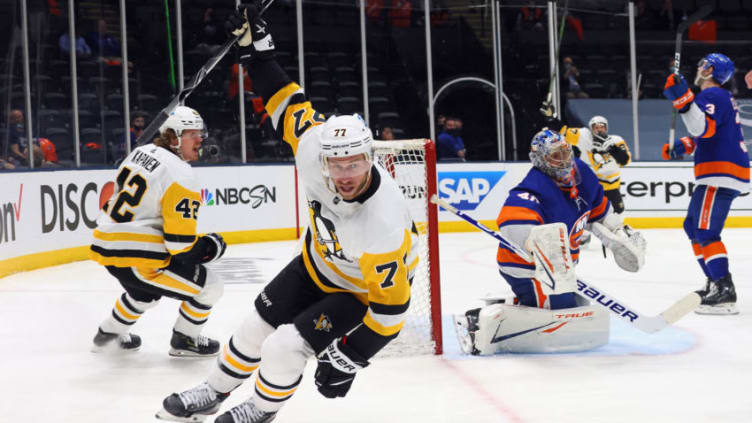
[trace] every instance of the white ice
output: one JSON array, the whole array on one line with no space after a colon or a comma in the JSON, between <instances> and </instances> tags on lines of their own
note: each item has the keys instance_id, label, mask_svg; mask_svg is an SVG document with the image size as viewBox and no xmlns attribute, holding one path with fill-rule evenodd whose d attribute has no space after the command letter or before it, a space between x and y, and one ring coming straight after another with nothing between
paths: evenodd
<instances>
[{"instance_id":1,"label":"white ice","mask_svg":"<svg viewBox=\"0 0 752 423\"><path fill-rule=\"evenodd\" d=\"M658 422L752 422L752 401L749 393L752 380L752 254L749 229L726 229L723 233L739 298L738 316L704 316L690 314L671 327L650 336L612 318L610 344L595 351L576 354L502 355L484 358L461 355L448 316L480 305L479 296L511 293L495 269L495 240L482 233L441 234L440 244L445 355L378 359L358 375L348 397L331 401L319 395L312 380L315 362L310 362L299 390L278 415L278 422ZM145 343L140 352L123 355L94 354L88 350L98 324L109 312L121 290L116 281L93 262L87 261L13 275L0 280L0 422L150 422L165 396L202 382L215 360L175 359L167 355L170 332L179 302L164 298L158 307L148 311L134 327ZM702 286L705 281L681 230L644 230L649 244L645 269L635 275L620 271L610 258L604 261L597 240L584 252L577 272L643 313L656 314L687 293ZM216 306L204 332L225 342L249 309L263 282L284 265L294 249L293 241L229 246L225 261L248 267L248 273L222 275L228 282L224 297ZM243 401L252 391L248 381L225 401L223 410Z\"/></svg>"}]
</instances>

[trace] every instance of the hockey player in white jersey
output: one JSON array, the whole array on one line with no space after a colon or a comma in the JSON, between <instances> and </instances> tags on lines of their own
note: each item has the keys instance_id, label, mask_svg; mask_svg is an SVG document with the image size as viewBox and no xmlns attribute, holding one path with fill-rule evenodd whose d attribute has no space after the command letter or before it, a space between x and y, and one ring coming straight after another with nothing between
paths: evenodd
<instances>
[{"instance_id":1,"label":"hockey player in white jersey","mask_svg":"<svg viewBox=\"0 0 752 423\"><path fill-rule=\"evenodd\" d=\"M319 392L327 398L343 397L348 393L357 372L369 365L368 360L399 334L410 302L410 280L418 263L416 230L399 187L384 169L373 162L372 133L358 115L335 116L326 120L306 99L300 86L292 81L273 59L273 44L265 22L258 17L258 5L240 7L241 12L228 17L229 29L241 37L239 42L241 57L254 81L254 86L266 101L266 109L276 130L292 148L308 204L309 222L302 251L272 279L255 300L253 309L225 346L206 381L191 389L166 397L157 418L179 421L201 421L208 415L216 413L227 396L255 372L255 388L252 396L218 417L215 422L250 423L271 422L279 410L293 395L301 382L307 360L315 356L319 363L314 378Z\"/></svg>"},{"instance_id":2,"label":"hockey player in white jersey","mask_svg":"<svg viewBox=\"0 0 752 423\"><path fill-rule=\"evenodd\" d=\"M116 301L111 313L100 325L94 340L94 352L112 347L135 351L141 344L141 338L128 332L146 310L155 306L163 295L182 301L170 342L170 356L216 356L219 349L219 343L200 334L213 306L223 294L223 283L203 264L220 258L227 247L219 234L197 235L196 229L200 200L199 186L189 162L196 160L205 132L204 123L198 111L178 105L160 128L160 136L153 143L136 148L119 166L113 195L103 208L103 213L98 217L89 254L91 259L104 266L120 283L125 291Z\"/></svg>"}]
</instances>

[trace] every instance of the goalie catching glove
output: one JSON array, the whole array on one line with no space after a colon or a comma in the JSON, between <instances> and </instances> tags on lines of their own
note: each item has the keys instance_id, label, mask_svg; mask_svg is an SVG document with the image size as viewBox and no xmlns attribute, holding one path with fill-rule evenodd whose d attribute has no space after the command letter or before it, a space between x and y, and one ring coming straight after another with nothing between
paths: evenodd
<instances>
[{"instance_id":1,"label":"goalie catching glove","mask_svg":"<svg viewBox=\"0 0 752 423\"><path fill-rule=\"evenodd\" d=\"M318 356L318 365L315 375L315 382L320 393L328 398L344 397L350 389L357 371L369 365L369 362L363 358L356 352L346 344L346 338L341 338L334 341L321 352Z\"/></svg>"},{"instance_id":2,"label":"goalie catching glove","mask_svg":"<svg viewBox=\"0 0 752 423\"><path fill-rule=\"evenodd\" d=\"M225 23L225 27L228 33L238 37L238 45L241 60L246 60L252 58L259 60L266 60L272 57L275 46L271 35L268 30L267 24L260 16L262 8L260 0L250 3L243 3L237 6L237 10L229 15Z\"/></svg>"},{"instance_id":3,"label":"goalie catching glove","mask_svg":"<svg viewBox=\"0 0 752 423\"><path fill-rule=\"evenodd\" d=\"M609 213L602 222L594 222L591 226L591 232L600 239L604 246L610 249L618 266L624 270L631 272L636 272L640 270L644 264L645 260L645 256L646 242L641 233L624 224L619 216L613 213Z\"/></svg>"}]
</instances>

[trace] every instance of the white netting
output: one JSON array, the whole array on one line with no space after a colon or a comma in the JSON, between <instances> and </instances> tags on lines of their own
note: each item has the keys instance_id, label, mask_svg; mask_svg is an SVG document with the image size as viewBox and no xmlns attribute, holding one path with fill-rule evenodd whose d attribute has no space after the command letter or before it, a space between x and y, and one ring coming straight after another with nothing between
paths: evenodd
<instances>
[{"instance_id":1,"label":"white netting","mask_svg":"<svg viewBox=\"0 0 752 423\"><path fill-rule=\"evenodd\" d=\"M432 307L440 307L439 301L432 304L432 293L430 279L432 264L429 260L429 241L428 196L425 148L426 139L417 140L383 141L374 141L375 158L392 176L396 180L409 204L411 215L419 233L419 252L420 262L414 276L411 292L411 300L405 323L398 337L379 353L379 357L430 354L435 352L436 343L433 332ZM439 320L436 325L442 325ZM433 264L438 268L438 263ZM431 164L435 168L435 162Z\"/></svg>"}]
</instances>

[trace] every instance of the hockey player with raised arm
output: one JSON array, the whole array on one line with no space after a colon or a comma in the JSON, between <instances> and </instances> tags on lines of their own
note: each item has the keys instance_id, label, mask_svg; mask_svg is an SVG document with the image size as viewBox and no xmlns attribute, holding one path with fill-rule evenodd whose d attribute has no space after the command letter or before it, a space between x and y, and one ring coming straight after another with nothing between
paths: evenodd
<instances>
[{"instance_id":1,"label":"hockey player with raised arm","mask_svg":"<svg viewBox=\"0 0 752 423\"><path fill-rule=\"evenodd\" d=\"M203 264L218 259L223 255L226 245L221 236L213 233L201 237L196 231L200 199L199 185L189 162L198 160L198 151L205 136L204 121L196 110L178 105L159 129L160 135L154 142L134 149L119 166L113 195L106 204L97 220L89 255L91 259L104 266L126 290L116 301L111 313L100 325L93 342L95 352L110 347L132 350L140 348L141 338L128 332L145 311L155 306L163 296L183 301L172 334L169 354L175 356L216 356L219 350L219 343L200 334L213 306L223 294L223 283Z\"/></svg>"},{"instance_id":2,"label":"hockey player with raised arm","mask_svg":"<svg viewBox=\"0 0 752 423\"><path fill-rule=\"evenodd\" d=\"M266 109L277 132L292 148L308 204L309 223L301 253L293 258L266 286L256 299L251 311L226 345L206 381L191 389L165 397L159 418L178 421L199 421L216 412L228 395L255 372L254 395L218 417L215 422L251 423L270 422L299 387L308 358L315 357L319 363L314 378L320 393L328 398L343 397L348 393L357 372L369 365L369 359L399 334L410 302L410 280L418 263L416 231L400 188L383 168L373 163L372 134L359 115L334 116L328 119L314 109L299 86L290 79L273 58L274 45L265 22L258 17L258 5L242 6L228 20L229 28L236 35L243 34L239 41L241 57L254 81L254 86L266 101Z\"/></svg>"},{"instance_id":3,"label":"hockey player with raised arm","mask_svg":"<svg viewBox=\"0 0 752 423\"><path fill-rule=\"evenodd\" d=\"M577 283L575 268L579 256L580 238L585 228L589 228L611 250L618 265L628 271L637 272L644 263L645 242L640 233L625 228L619 215L614 212L595 174L583 161L573 157L572 146L557 132L545 128L532 139L530 156L533 166L522 181L510 191L497 219L499 232L515 249L500 243L497 255L497 263L502 277L510 284L515 296L513 301L498 302L492 300L483 308L471 310L455 319L464 351L482 355L500 352L557 352L589 350L608 342L609 320L606 310L588 304L576 295Z\"/></svg>"},{"instance_id":4,"label":"hockey player with raised arm","mask_svg":"<svg viewBox=\"0 0 752 423\"><path fill-rule=\"evenodd\" d=\"M672 74L666 80L664 94L678 111L691 137L671 140L672 145L665 144L663 148L663 159L681 158L686 154L694 154L694 172L697 186L693 191L684 224L684 229L691 242L694 253L707 279L706 286L696 292L702 297L702 304L695 312L702 314L736 314L736 293L729 269L727 251L721 239L721 233L733 201L738 195L749 191L750 173L749 160L742 131L738 107L730 92L722 87L734 74L734 63L725 55L712 52L699 61L694 83L701 88L696 97L681 74Z\"/></svg>"}]
</instances>

